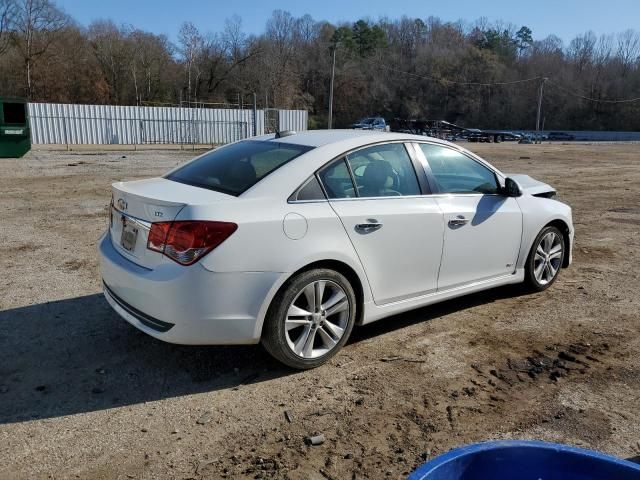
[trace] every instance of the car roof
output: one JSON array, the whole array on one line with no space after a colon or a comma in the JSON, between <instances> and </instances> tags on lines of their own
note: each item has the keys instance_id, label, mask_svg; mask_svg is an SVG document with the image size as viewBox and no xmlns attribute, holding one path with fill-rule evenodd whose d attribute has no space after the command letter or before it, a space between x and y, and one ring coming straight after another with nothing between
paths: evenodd
<instances>
[{"instance_id":1,"label":"car roof","mask_svg":"<svg viewBox=\"0 0 640 480\"><path fill-rule=\"evenodd\" d=\"M314 147L318 147L345 142L353 143L355 142L364 145L380 142L405 140L408 141L427 141L449 145L454 145L449 142L431 137L399 133L383 132L367 130L341 129L333 130L309 130L277 138L274 134L255 137L252 140L272 140L281 143L286 143Z\"/></svg>"}]
</instances>

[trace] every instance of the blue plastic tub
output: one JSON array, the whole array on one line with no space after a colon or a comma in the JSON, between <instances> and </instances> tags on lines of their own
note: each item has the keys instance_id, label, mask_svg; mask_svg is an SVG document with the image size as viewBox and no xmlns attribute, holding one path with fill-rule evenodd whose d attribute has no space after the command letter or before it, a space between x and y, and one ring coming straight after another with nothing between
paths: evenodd
<instances>
[{"instance_id":1,"label":"blue plastic tub","mask_svg":"<svg viewBox=\"0 0 640 480\"><path fill-rule=\"evenodd\" d=\"M407 480L640 480L640 465L596 452L563 445L537 441L495 441L476 444L455 449L424 464L409 476Z\"/></svg>"}]
</instances>

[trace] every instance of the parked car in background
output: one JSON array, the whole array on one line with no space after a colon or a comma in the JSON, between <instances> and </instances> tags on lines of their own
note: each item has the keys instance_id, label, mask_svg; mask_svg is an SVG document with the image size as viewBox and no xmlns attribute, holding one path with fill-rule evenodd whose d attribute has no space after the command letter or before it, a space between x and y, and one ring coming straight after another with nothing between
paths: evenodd
<instances>
[{"instance_id":1,"label":"parked car in background","mask_svg":"<svg viewBox=\"0 0 640 480\"><path fill-rule=\"evenodd\" d=\"M536 292L547 289L570 263L574 231L570 206L553 199L555 189L525 175L506 175L471 152L446 141L415 135L345 130L318 130L284 136L261 136L220 147L178 167L162 177L113 184L108 230L98 243L105 298L115 311L133 326L163 341L184 344L248 344L261 342L274 357L293 368L306 369L324 364L345 344L354 326L365 324L409 310L497 286L524 282Z\"/></svg>"},{"instance_id":2,"label":"parked car in background","mask_svg":"<svg viewBox=\"0 0 640 480\"><path fill-rule=\"evenodd\" d=\"M518 142L520 144L533 144L534 142L533 136L532 135L527 133L523 133L521 136L521 137Z\"/></svg>"},{"instance_id":3,"label":"parked car in background","mask_svg":"<svg viewBox=\"0 0 640 480\"><path fill-rule=\"evenodd\" d=\"M367 117L350 126L354 129L365 130L390 131L390 129L386 122L384 118L380 117Z\"/></svg>"},{"instance_id":4,"label":"parked car in background","mask_svg":"<svg viewBox=\"0 0 640 480\"><path fill-rule=\"evenodd\" d=\"M511 136L505 137L504 140L507 141L518 141L522 139L522 134L520 133L515 133Z\"/></svg>"},{"instance_id":5,"label":"parked car in background","mask_svg":"<svg viewBox=\"0 0 640 480\"><path fill-rule=\"evenodd\" d=\"M575 140L575 136L567 133L561 132L550 132L548 135L548 140L553 141L571 141Z\"/></svg>"}]
</instances>

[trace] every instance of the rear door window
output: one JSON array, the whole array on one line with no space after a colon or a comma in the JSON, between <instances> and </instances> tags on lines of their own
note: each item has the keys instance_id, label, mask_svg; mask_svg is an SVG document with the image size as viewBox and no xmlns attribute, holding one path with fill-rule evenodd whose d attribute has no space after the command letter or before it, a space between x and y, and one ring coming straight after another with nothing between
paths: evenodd
<instances>
[{"instance_id":1,"label":"rear door window","mask_svg":"<svg viewBox=\"0 0 640 480\"><path fill-rule=\"evenodd\" d=\"M165 178L190 185L209 189L237 196L246 191L278 168L299 156L313 149L314 147L269 141L244 141L214 150L170 173Z\"/></svg>"},{"instance_id":2,"label":"rear door window","mask_svg":"<svg viewBox=\"0 0 640 480\"><path fill-rule=\"evenodd\" d=\"M358 196L365 197L408 196L421 194L420 188L412 162L404 145L400 143L391 143L378 145L359 150L348 155L347 159L354 175L354 179L357 185Z\"/></svg>"}]
</instances>

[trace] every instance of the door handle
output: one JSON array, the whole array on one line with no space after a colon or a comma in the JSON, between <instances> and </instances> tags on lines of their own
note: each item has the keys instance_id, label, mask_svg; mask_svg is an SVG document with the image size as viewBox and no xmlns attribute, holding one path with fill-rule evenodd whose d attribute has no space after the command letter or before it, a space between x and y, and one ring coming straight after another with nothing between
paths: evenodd
<instances>
[{"instance_id":1,"label":"door handle","mask_svg":"<svg viewBox=\"0 0 640 480\"><path fill-rule=\"evenodd\" d=\"M358 232L363 233L370 233L378 230L382 228L383 224L374 219L367 219L367 223L356 224L355 228Z\"/></svg>"},{"instance_id":2,"label":"door handle","mask_svg":"<svg viewBox=\"0 0 640 480\"><path fill-rule=\"evenodd\" d=\"M457 227L462 226L468 223L470 221L461 215L458 215L457 217L448 221L449 226L453 227Z\"/></svg>"}]
</instances>

